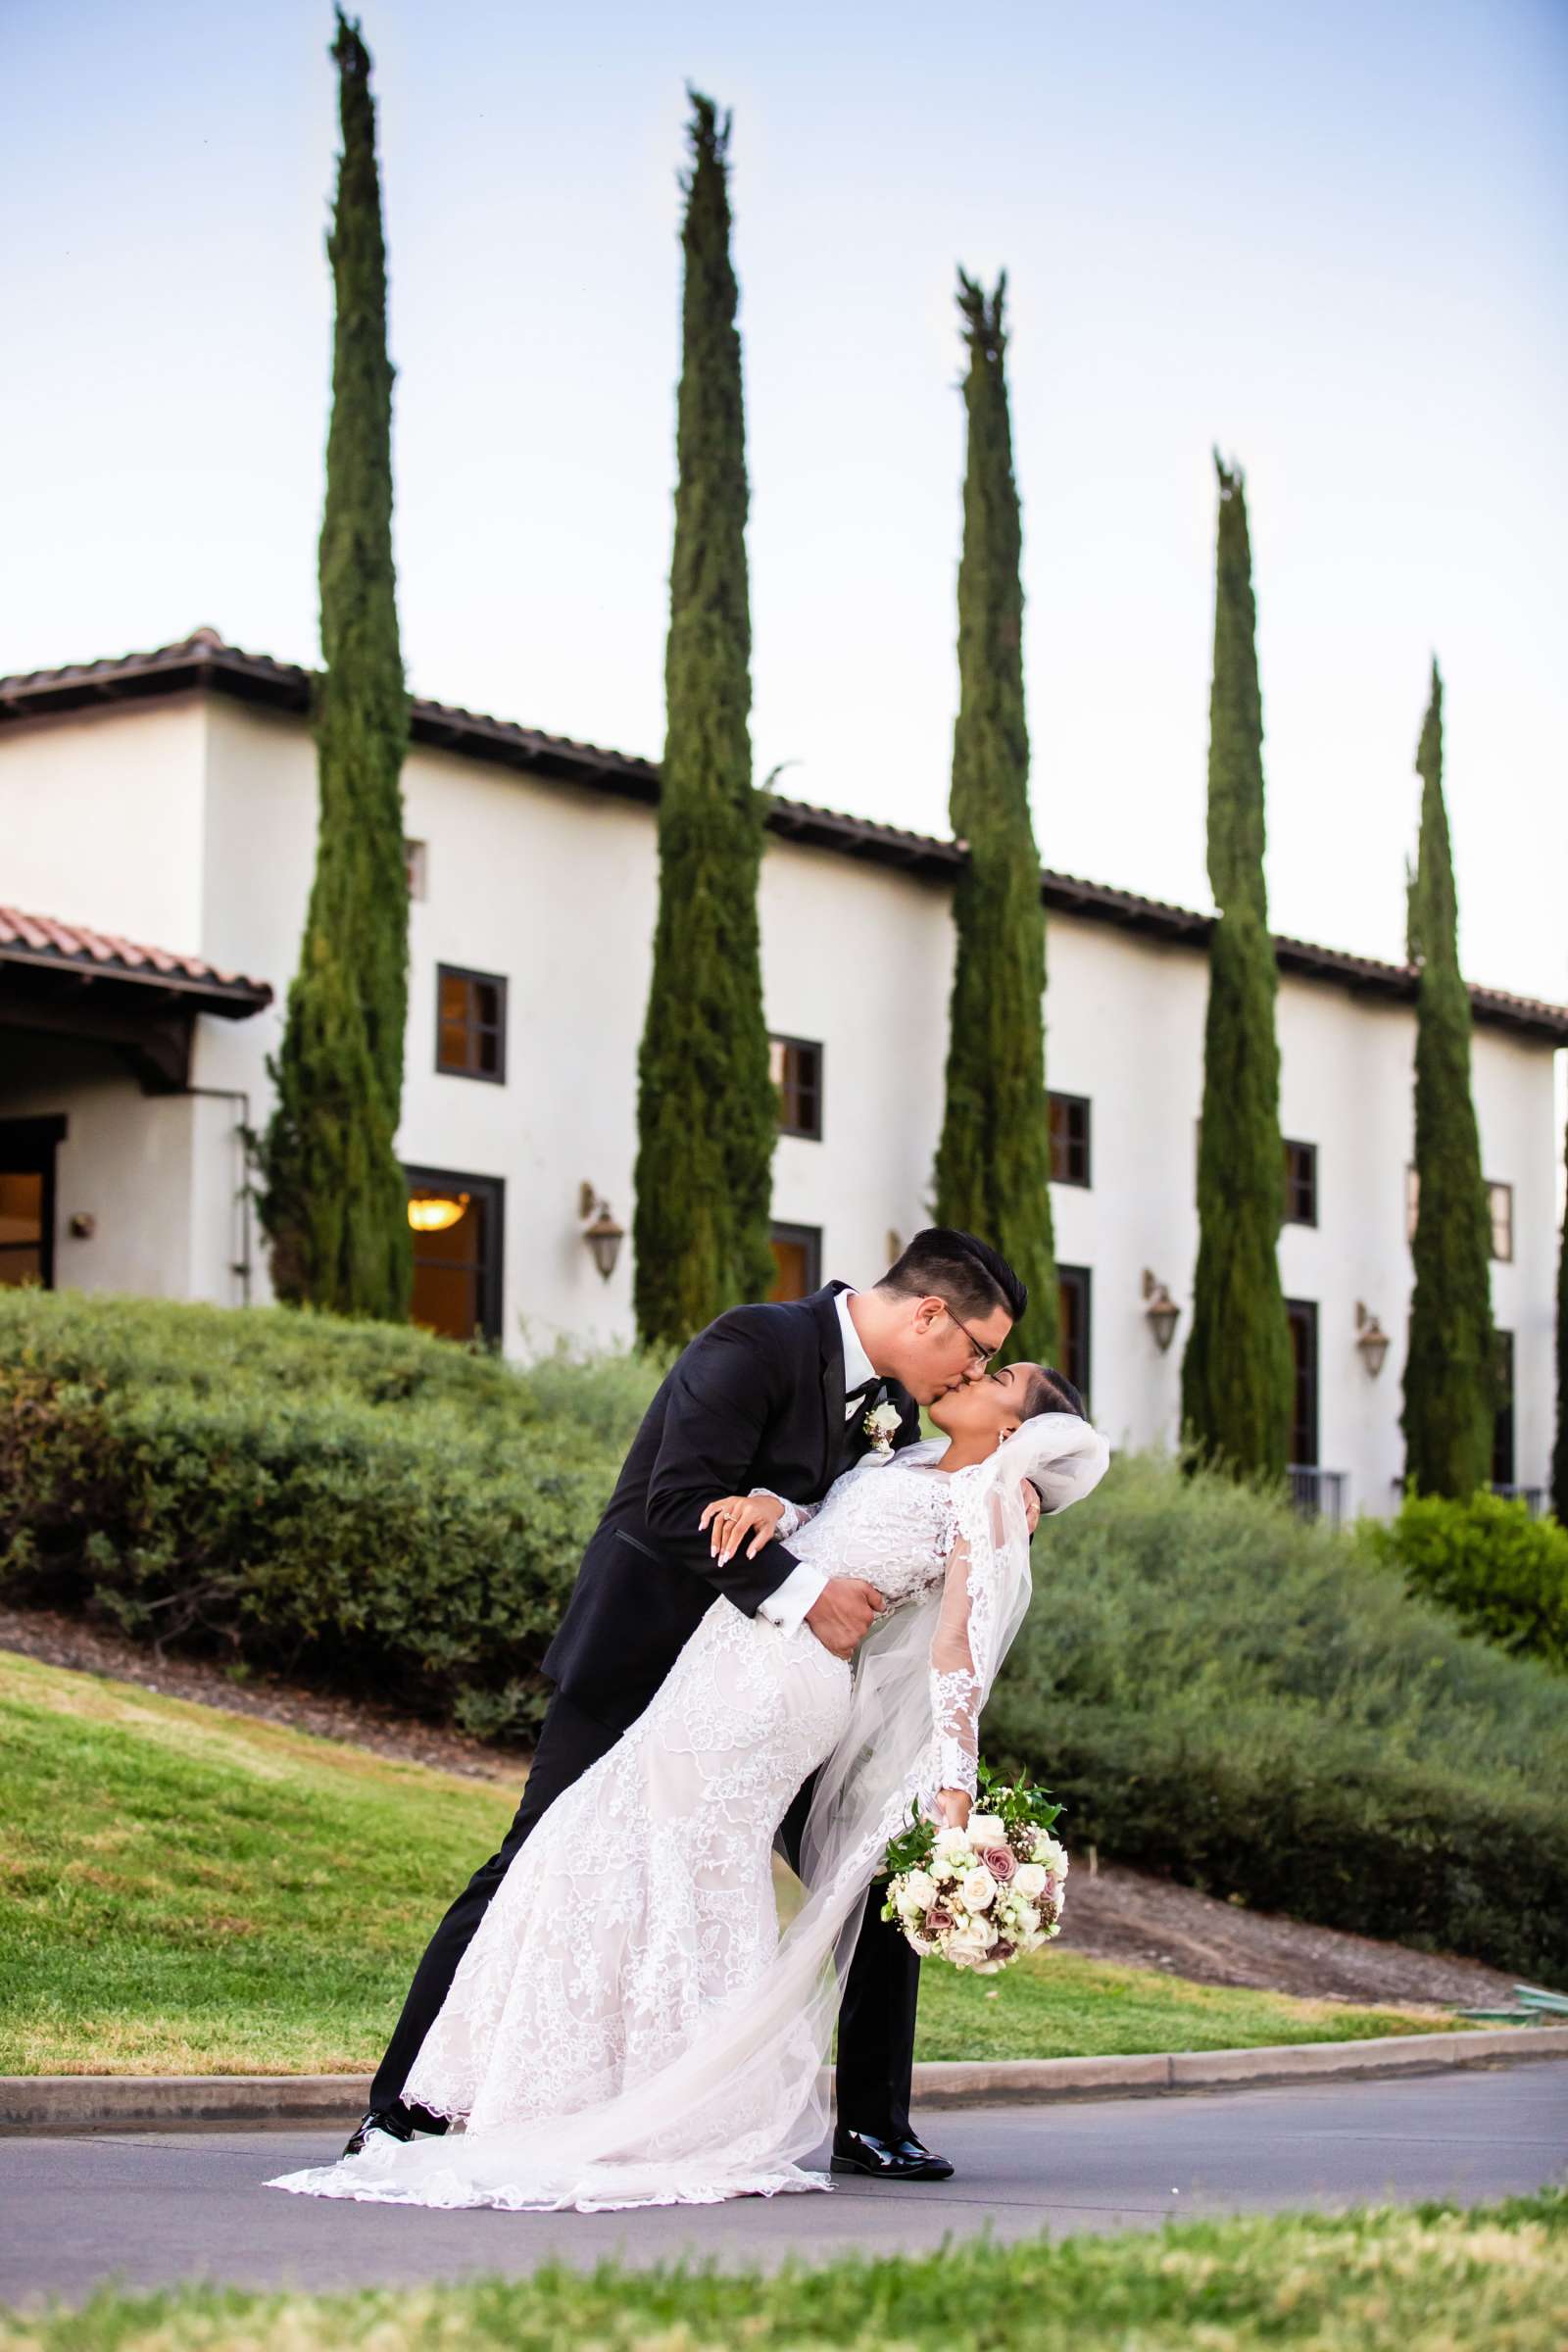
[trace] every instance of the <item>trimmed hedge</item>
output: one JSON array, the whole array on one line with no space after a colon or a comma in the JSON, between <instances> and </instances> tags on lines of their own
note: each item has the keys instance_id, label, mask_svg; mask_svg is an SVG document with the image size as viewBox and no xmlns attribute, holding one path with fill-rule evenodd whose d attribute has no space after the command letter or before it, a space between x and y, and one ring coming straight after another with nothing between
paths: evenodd
<instances>
[{"instance_id":1,"label":"trimmed hedge","mask_svg":"<svg viewBox=\"0 0 1568 2352\"><path fill-rule=\"evenodd\" d=\"M1465 1501L1410 1494L1393 1523L1370 1531L1375 1556L1402 1572L1407 1589L1439 1602L1492 1642L1516 1654L1539 1656L1561 1670L1568 1670L1568 1530L1554 1518L1534 1519L1526 1502L1481 1492Z\"/></svg>"},{"instance_id":2,"label":"trimmed hedge","mask_svg":"<svg viewBox=\"0 0 1568 2352\"><path fill-rule=\"evenodd\" d=\"M411 1331L302 1314L0 1291L0 1589L9 1598L108 1612L135 1633L376 1695L495 1737L526 1737L543 1709L536 1666L659 1368L639 1358L555 1359L525 1371ZM986 1747L998 1763L1026 1763L1065 1801L1068 1841L1306 1920L1464 1951L1530 1975L1568 1980L1568 1679L1469 1636L1353 1538L1300 1520L1278 1497L1150 1458L1121 1458L1091 1501L1046 1526L1035 1545L1037 1599L987 1712Z\"/></svg>"},{"instance_id":3,"label":"trimmed hedge","mask_svg":"<svg viewBox=\"0 0 1568 2352\"><path fill-rule=\"evenodd\" d=\"M984 1737L994 1761L1029 1765L1064 1802L1066 1839L1253 1904L1334 1926L1465 1952L1521 1972L1568 1981L1568 1687L1543 1665L1508 1657L1464 1633L1337 1530L1304 1523L1276 1496L1146 1458L1121 1459L1092 1501L1046 1526L1035 1545L1036 1602L989 1706Z\"/></svg>"},{"instance_id":4,"label":"trimmed hedge","mask_svg":"<svg viewBox=\"0 0 1568 2352\"><path fill-rule=\"evenodd\" d=\"M199 1646L242 1665L295 1674L452 1719L482 1736L524 1736L537 1727L546 1695L535 1672L657 1371L624 1356L582 1366L552 1360L528 1372L413 1330L280 1309L231 1310L71 1294L0 1292L0 1589L9 1598L108 1614L136 1637Z\"/></svg>"}]
</instances>

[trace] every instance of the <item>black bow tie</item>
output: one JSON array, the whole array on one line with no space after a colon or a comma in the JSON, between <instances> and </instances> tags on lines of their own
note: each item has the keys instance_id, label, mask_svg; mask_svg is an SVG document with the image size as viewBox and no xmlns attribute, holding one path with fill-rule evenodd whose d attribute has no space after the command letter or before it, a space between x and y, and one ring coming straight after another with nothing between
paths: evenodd
<instances>
[{"instance_id":1,"label":"black bow tie","mask_svg":"<svg viewBox=\"0 0 1568 2352\"><path fill-rule=\"evenodd\" d=\"M858 1407L877 1393L883 1384L878 1376L874 1377L846 1392L845 1401L846 1413L853 1407Z\"/></svg>"}]
</instances>

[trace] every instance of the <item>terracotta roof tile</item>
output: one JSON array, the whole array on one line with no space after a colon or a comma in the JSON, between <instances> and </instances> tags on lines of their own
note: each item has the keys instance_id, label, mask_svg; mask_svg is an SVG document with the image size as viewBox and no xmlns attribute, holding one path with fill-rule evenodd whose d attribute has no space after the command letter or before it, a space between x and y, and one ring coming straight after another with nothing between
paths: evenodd
<instances>
[{"instance_id":1,"label":"terracotta roof tile","mask_svg":"<svg viewBox=\"0 0 1568 2352\"><path fill-rule=\"evenodd\" d=\"M110 976L142 980L161 978L174 985L204 988L207 992L249 997L260 1006L271 1001L272 991L269 983L216 967L201 958L132 942L123 937L0 905L0 959L91 966Z\"/></svg>"}]
</instances>

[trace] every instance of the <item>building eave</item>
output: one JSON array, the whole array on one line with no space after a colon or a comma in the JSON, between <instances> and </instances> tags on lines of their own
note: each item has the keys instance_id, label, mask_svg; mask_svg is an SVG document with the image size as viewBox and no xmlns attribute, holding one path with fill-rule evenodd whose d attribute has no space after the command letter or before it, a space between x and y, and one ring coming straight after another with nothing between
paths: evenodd
<instances>
[{"instance_id":1,"label":"building eave","mask_svg":"<svg viewBox=\"0 0 1568 2352\"><path fill-rule=\"evenodd\" d=\"M309 716L314 675L302 666L244 652L204 628L184 641L146 653L0 679L0 730L8 723L141 703L195 691L213 691L255 706ZM655 807L660 794L657 762L417 697L411 702L411 735L415 744ZM770 800L765 822L776 838L879 865L905 875L950 885L965 860L962 845L780 797ZM1051 911L1118 926L1145 938L1204 950L1215 919L1210 915L1047 869L1041 871L1042 900ZM1414 966L1393 964L1279 935L1274 943L1281 972L1392 1004L1414 1004L1420 976ZM1568 1044L1568 1007L1472 984L1470 994L1474 1020L1550 1049Z\"/></svg>"}]
</instances>

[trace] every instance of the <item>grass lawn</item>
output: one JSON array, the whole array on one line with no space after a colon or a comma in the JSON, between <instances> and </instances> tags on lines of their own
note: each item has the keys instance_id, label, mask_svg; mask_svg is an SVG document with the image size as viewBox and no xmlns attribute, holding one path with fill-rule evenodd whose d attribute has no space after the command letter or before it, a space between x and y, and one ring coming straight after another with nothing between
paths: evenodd
<instances>
[{"instance_id":1,"label":"grass lawn","mask_svg":"<svg viewBox=\"0 0 1568 2352\"><path fill-rule=\"evenodd\" d=\"M770 2278L679 2268L635 2272L609 2265L583 2275L551 2263L528 2278L321 2296L191 2287L140 2297L101 2291L82 2311L0 2321L0 2352L730 2352L736 2345L775 2349L938 2347L950 2352L1263 2352L1264 2346L1346 2352L1560 2352L1568 2287L1568 2192L1558 2190L1466 2213L1440 2206L1192 2224L1121 2236L1037 2237L1002 2249L982 2238L926 2254L790 2267Z\"/></svg>"},{"instance_id":2,"label":"grass lawn","mask_svg":"<svg viewBox=\"0 0 1568 2352\"><path fill-rule=\"evenodd\" d=\"M326 2072L368 2070L377 2058L424 1938L469 1868L494 1847L514 1810L510 1791L310 1738L287 1729L0 1652L0 2073ZM1224 2047L1426 2030L1435 2022L1391 2012L1211 1987L1053 1950L990 1982L933 1966L924 1972L919 2053L924 2058L1021 2057Z\"/></svg>"}]
</instances>

